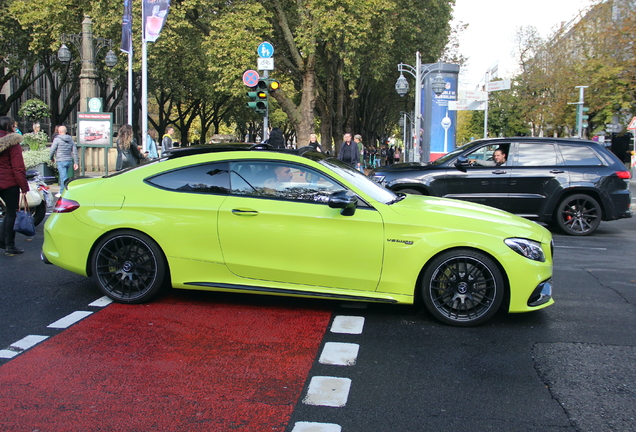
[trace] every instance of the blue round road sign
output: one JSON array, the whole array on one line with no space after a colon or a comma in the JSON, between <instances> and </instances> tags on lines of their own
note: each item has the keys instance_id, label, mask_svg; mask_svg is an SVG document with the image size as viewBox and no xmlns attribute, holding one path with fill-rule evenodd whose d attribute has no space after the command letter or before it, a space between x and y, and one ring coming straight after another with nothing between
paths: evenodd
<instances>
[{"instance_id":1,"label":"blue round road sign","mask_svg":"<svg viewBox=\"0 0 636 432\"><path fill-rule=\"evenodd\" d=\"M243 81L245 85L249 87L253 87L257 85L260 78L259 74L257 71L253 70L248 70L244 72L243 77Z\"/></svg>"},{"instance_id":2,"label":"blue round road sign","mask_svg":"<svg viewBox=\"0 0 636 432\"><path fill-rule=\"evenodd\" d=\"M264 58L270 58L272 57L274 53L274 49L272 44L268 42L262 42L259 46L257 50L259 57Z\"/></svg>"}]
</instances>

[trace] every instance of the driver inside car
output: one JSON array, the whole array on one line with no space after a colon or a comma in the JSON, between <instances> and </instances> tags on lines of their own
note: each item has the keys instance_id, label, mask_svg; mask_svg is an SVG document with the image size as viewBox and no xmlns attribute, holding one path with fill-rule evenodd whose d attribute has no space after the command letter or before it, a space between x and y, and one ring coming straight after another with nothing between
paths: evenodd
<instances>
[{"instance_id":1,"label":"driver inside car","mask_svg":"<svg viewBox=\"0 0 636 432\"><path fill-rule=\"evenodd\" d=\"M485 166L500 166L506 164L506 155L502 149L498 149L494 151L492 158L494 160L485 160L469 159L470 165Z\"/></svg>"}]
</instances>

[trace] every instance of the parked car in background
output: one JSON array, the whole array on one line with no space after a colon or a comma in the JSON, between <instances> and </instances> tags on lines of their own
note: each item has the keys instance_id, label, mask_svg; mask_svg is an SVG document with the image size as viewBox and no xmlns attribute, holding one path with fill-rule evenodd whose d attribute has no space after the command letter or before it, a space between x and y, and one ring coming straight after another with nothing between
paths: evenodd
<instances>
[{"instance_id":1,"label":"parked car in background","mask_svg":"<svg viewBox=\"0 0 636 432\"><path fill-rule=\"evenodd\" d=\"M439 198L395 194L336 159L314 151L292 150L269 150L267 146L219 146L173 149L168 156L106 177L71 180L44 227L43 259L64 269L91 277L104 294L121 303L147 302L164 287L388 303L411 303L421 298L431 314L444 323L460 326L476 325L490 319L500 308L510 312L530 312L552 305L552 234L540 225L490 207Z\"/></svg>"},{"instance_id":2,"label":"parked car in background","mask_svg":"<svg viewBox=\"0 0 636 432\"><path fill-rule=\"evenodd\" d=\"M601 221L608 221L632 217L629 183L630 173L616 156L598 142L575 139L518 137L477 140L461 147L435 161L426 164L414 163L399 164L375 169L368 174L377 182L396 192L453 198L492 206L526 218L557 226L564 232L571 235L588 235L597 230ZM497 166L492 159L495 150L501 150L506 156L506 162Z\"/></svg>"}]
</instances>

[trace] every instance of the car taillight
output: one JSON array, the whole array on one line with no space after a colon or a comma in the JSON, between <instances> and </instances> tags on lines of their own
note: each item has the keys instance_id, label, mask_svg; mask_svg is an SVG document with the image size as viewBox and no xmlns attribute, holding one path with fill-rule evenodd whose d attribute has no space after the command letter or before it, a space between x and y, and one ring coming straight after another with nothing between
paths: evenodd
<instances>
[{"instance_id":1,"label":"car taillight","mask_svg":"<svg viewBox=\"0 0 636 432\"><path fill-rule=\"evenodd\" d=\"M79 208L81 206L78 202L61 197L57 201L53 210L53 213L68 213L73 211Z\"/></svg>"},{"instance_id":2,"label":"car taillight","mask_svg":"<svg viewBox=\"0 0 636 432\"><path fill-rule=\"evenodd\" d=\"M619 178L624 179L630 179L631 177L631 175L629 171L616 171L616 174Z\"/></svg>"}]
</instances>

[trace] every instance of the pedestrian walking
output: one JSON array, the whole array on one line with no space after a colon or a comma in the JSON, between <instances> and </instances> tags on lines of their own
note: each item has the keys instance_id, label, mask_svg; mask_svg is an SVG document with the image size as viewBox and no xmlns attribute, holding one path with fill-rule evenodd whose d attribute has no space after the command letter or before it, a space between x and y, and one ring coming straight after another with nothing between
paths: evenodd
<instances>
[{"instance_id":1,"label":"pedestrian walking","mask_svg":"<svg viewBox=\"0 0 636 432\"><path fill-rule=\"evenodd\" d=\"M65 183L69 177L68 173L71 165L75 171L79 166L78 150L75 142L71 136L67 134L67 127L61 124L58 128L58 134L53 141L50 151L50 159L55 162L58 170L60 190L56 197L59 197L65 189Z\"/></svg>"},{"instance_id":2,"label":"pedestrian walking","mask_svg":"<svg viewBox=\"0 0 636 432\"><path fill-rule=\"evenodd\" d=\"M154 159L158 158L157 141L156 143L157 135L157 131L154 129L149 129L147 136L147 141L146 146L147 152L146 156L150 159Z\"/></svg>"},{"instance_id":3,"label":"pedestrian walking","mask_svg":"<svg viewBox=\"0 0 636 432\"><path fill-rule=\"evenodd\" d=\"M137 166L142 159L142 156L138 148L136 140L133 136L132 125L126 124L120 127L117 140L117 152L116 171L132 167Z\"/></svg>"},{"instance_id":4,"label":"pedestrian walking","mask_svg":"<svg viewBox=\"0 0 636 432\"><path fill-rule=\"evenodd\" d=\"M309 143L308 145L313 148L314 148L315 151L319 152L323 152L320 144L317 140L317 138L316 134L311 133L309 137Z\"/></svg>"},{"instance_id":5,"label":"pedestrian walking","mask_svg":"<svg viewBox=\"0 0 636 432\"><path fill-rule=\"evenodd\" d=\"M162 137L162 150L161 148L162 153L165 152L169 151L173 149L173 142L174 128L169 126L166 130L166 134Z\"/></svg>"},{"instance_id":6,"label":"pedestrian walking","mask_svg":"<svg viewBox=\"0 0 636 432\"><path fill-rule=\"evenodd\" d=\"M354 169L358 169L359 163L360 163L359 158L360 158L357 144L352 139L350 133L345 133L343 137L343 142L341 145L340 150L338 155L338 159L354 168Z\"/></svg>"},{"instance_id":7,"label":"pedestrian walking","mask_svg":"<svg viewBox=\"0 0 636 432\"><path fill-rule=\"evenodd\" d=\"M364 146L362 142L362 138L361 135L357 134L354 136L354 140L357 145L359 158L358 162L357 169L364 174Z\"/></svg>"},{"instance_id":8,"label":"pedestrian walking","mask_svg":"<svg viewBox=\"0 0 636 432\"><path fill-rule=\"evenodd\" d=\"M14 132L14 122L11 117L0 117L0 198L4 201L5 213L0 230L0 248L5 249L5 256L12 256L23 253L23 250L15 246L15 236L14 225L16 217L16 212L20 204L20 191L25 201L29 187L26 176L26 172L20 144L23 140L23 136Z\"/></svg>"}]
</instances>

